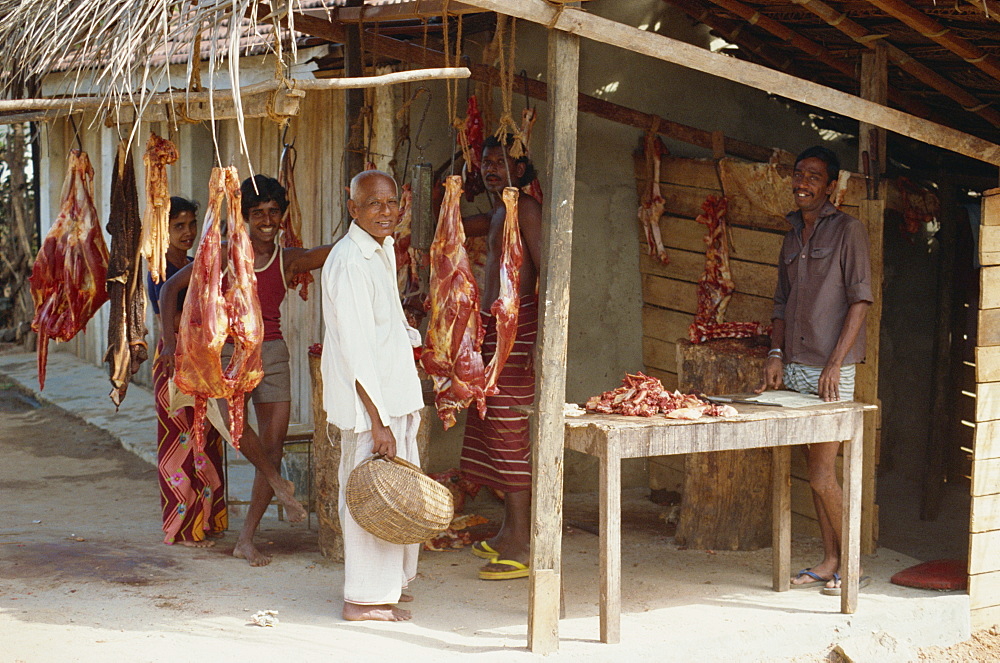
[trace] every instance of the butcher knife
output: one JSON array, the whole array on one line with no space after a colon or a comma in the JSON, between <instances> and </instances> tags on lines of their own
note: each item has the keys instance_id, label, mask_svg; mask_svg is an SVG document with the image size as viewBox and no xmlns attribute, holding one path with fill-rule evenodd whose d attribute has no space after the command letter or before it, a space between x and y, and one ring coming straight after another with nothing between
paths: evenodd
<instances>
[{"instance_id":1,"label":"butcher knife","mask_svg":"<svg viewBox=\"0 0 1000 663\"><path fill-rule=\"evenodd\" d=\"M706 400L713 403L732 404L740 404L755 405L781 407L783 406L777 403L763 402L751 400L734 398L719 396L701 396Z\"/></svg>"}]
</instances>

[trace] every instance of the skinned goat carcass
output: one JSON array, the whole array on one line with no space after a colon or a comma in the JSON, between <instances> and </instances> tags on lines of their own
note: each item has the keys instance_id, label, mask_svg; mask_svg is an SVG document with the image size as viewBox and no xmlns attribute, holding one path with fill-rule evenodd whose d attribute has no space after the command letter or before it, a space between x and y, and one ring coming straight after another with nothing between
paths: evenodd
<instances>
[{"instance_id":1,"label":"skinned goat carcass","mask_svg":"<svg viewBox=\"0 0 1000 663\"><path fill-rule=\"evenodd\" d=\"M420 288L417 260L412 245L412 226L413 198L411 185L408 183L402 186L399 207L399 220L393 233L396 263L397 283L401 299L405 299L417 293Z\"/></svg>"},{"instance_id":2,"label":"skinned goat carcass","mask_svg":"<svg viewBox=\"0 0 1000 663\"><path fill-rule=\"evenodd\" d=\"M475 400L481 417L485 417L485 373L481 352L484 330L480 314L480 295L463 245L465 238L460 209L461 175L448 176L445 185L445 193L435 237L430 249L430 314L425 345L421 355L421 363L433 380L438 414L447 429L455 424L455 414Z\"/></svg>"},{"instance_id":3,"label":"skinned goat carcass","mask_svg":"<svg viewBox=\"0 0 1000 663\"><path fill-rule=\"evenodd\" d=\"M146 206L144 211L141 244L141 251L146 260L151 277L156 284L166 279L166 253L169 247L169 221L170 201L169 186L166 166L175 162L179 156L175 145L170 141L151 133L143 158L145 168Z\"/></svg>"},{"instance_id":4,"label":"skinned goat carcass","mask_svg":"<svg viewBox=\"0 0 1000 663\"><path fill-rule=\"evenodd\" d=\"M193 430L195 444L200 450L204 445L204 422L208 398L224 398L229 401L231 441L237 449L243 428L243 395L258 385L263 376L261 353L263 324L253 268L253 254L240 209L240 193L238 176L235 167L213 169L209 186L209 204L181 317L175 357L174 381L183 392L195 398ZM228 247L229 278L224 289L223 278L220 221L223 203L227 204L229 235ZM235 351L226 370L221 366L221 353L228 336L235 342Z\"/></svg>"},{"instance_id":5,"label":"skinned goat carcass","mask_svg":"<svg viewBox=\"0 0 1000 663\"><path fill-rule=\"evenodd\" d=\"M766 325L756 322L724 322L724 315L735 288L730 268L728 234L726 218L727 199L709 196L702 205L703 212L696 221L707 226L707 232L704 238L706 245L705 269L698 282L697 299L697 311L693 322L689 328L689 341L696 343L722 338L745 338L767 333Z\"/></svg>"},{"instance_id":6,"label":"skinned goat carcass","mask_svg":"<svg viewBox=\"0 0 1000 663\"><path fill-rule=\"evenodd\" d=\"M496 321L497 335L496 350L485 370L486 382L485 391L488 396L498 394L497 382L516 341L520 301L520 272L523 261L523 250L521 241L518 211L519 189L515 187L505 187L502 194L505 210L500 268L500 287L498 299L492 304L491 311Z\"/></svg>"},{"instance_id":7,"label":"skinned goat carcass","mask_svg":"<svg viewBox=\"0 0 1000 663\"><path fill-rule=\"evenodd\" d=\"M288 145L283 151L279 168L278 181L286 189L286 199L288 204L282 218L281 225L280 248L298 248L303 246L302 235L301 209L297 199L294 174L295 163L298 157L293 146ZM293 289L298 288L299 296L303 301L307 301L309 284L314 283L314 277L309 271L298 273L292 277L289 287Z\"/></svg>"},{"instance_id":8,"label":"skinned goat carcass","mask_svg":"<svg viewBox=\"0 0 1000 663\"><path fill-rule=\"evenodd\" d=\"M38 373L40 389L44 389L49 338L68 342L83 328L108 297L106 283L108 252L101 230L93 198L93 169L86 153L73 149L69 156L68 172L63 184L60 212L44 240L34 263L30 283L35 312L31 327L37 334Z\"/></svg>"},{"instance_id":9,"label":"skinned goat carcass","mask_svg":"<svg viewBox=\"0 0 1000 663\"><path fill-rule=\"evenodd\" d=\"M665 265L669 264L670 260L663 242L659 222L664 213L666 202L662 195L660 185L660 178L661 156L667 153L667 149L656 134L651 133L646 135L644 151L646 162L646 172L650 177L649 181L642 194L638 214L646 239L648 254L658 260Z\"/></svg>"},{"instance_id":10,"label":"skinned goat carcass","mask_svg":"<svg viewBox=\"0 0 1000 663\"><path fill-rule=\"evenodd\" d=\"M103 361L108 364L112 390L109 395L117 409L124 398L131 378L139 369L141 363L148 359L148 348L145 338L148 331L145 325L146 291L142 282L141 258L139 248L142 225L139 213L138 195L132 156L125 143L120 143L111 182L110 216L106 227L112 239L107 277L107 289L111 303L108 334L108 345Z\"/></svg>"}]
</instances>

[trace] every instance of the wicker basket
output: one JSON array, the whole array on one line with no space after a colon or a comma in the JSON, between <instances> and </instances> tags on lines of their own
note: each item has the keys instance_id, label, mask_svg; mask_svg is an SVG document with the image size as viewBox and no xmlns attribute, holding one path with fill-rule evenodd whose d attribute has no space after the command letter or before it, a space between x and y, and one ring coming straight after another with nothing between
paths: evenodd
<instances>
[{"instance_id":1,"label":"wicker basket","mask_svg":"<svg viewBox=\"0 0 1000 663\"><path fill-rule=\"evenodd\" d=\"M417 467L397 457L391 460L375 456L359 464L350 474L345 490L347 504L352 516L363 529L383 540L397 544L419 543L446 529L455 515L451 492L444 486L428 477Z\"/></svg>"}]
</instances>

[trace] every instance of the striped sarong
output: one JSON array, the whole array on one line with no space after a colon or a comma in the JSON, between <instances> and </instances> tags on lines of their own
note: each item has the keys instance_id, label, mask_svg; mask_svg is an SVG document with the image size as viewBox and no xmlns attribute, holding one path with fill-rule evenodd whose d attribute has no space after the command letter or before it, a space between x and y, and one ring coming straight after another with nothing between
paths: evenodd
<instances>
[{"instance_id":1,"label":"striped sarong","mask_svg":"<svg viewBox=\"0 0 1000 663\"><path fill-rule=\"evenodd\" d=\"M197 452L191 433L193 408L187 407L174 412L170 410L169 378L163 369L159 354L161 344L158 344L153 366L154 390L157 419L157 457L164 537L164 543L172 544L178 541L200 541L206 539L206 532L219 533L228 529L228 517L223 490L222 453L221 435L210 425L206 431L205 452Z\"/></svg>"},{"instance_id":2,"label":"striped sarong","mask_svg":"<svg viewBox=\"0 0 1000 663\"><path fill-rule=\"evenodd\" d=\"M499 394L486 397L487 410L485 419L481 419L475 407L469 408L466 425L460 468L470 481L506 492L522 491L531 488L530 428L528 414L512 409L516 406L529 406L535 401L535 381L533 359L537 330L538 315L537 296L521 296L516 338L512 351L498 378ZM482 350L484 363L488 363L495 352L497 341L497 331L494 317L488 312L482 312L485 334Z\"/></svg>"},{"instance_id":3,"label":"striped sarong","mask_svg":"<svg viewBox=\"0 0 1000 663\"><path fill-rule=\"evenodd\" d=\"M818 382L824 367L807 365L792 362L784 365L783 374L784 385L789 389L797 392L818 395ZM856 369L855 363L841 366L839 386L840 401L852 401L854 396Z\"/></svg>"}]
</instances>

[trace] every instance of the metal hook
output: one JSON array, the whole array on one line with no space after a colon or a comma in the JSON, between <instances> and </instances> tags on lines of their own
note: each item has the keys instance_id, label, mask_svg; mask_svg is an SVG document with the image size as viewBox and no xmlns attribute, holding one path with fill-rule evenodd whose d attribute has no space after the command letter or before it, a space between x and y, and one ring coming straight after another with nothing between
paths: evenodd
<instances>
[{"instance_id":1,"label":"metal hook","mask_svg":"<svg viewBox=\"0 0 1000 663\"><path fill-rule=\"evenodd\" d=\"M421 87L413 95L412 100L415 100L418 95L422 93L426 93L426 100L417 129L416 136L413 140L414 145L418 151L418 158L422 163L424 159L424 150L429 146L420 142L420 138L422 134L422 130L427 116L432 96L431 91L425 87Z\"/></svg>"},{"instance_id":2,"label":"metal hook","mask_svg":"<svg viewBox=\"0 0 1000 663\"><path fill-rule=\"evenodd\" d=\"M282 133L282 148L279 160L279 165L285 162L286 155L290 155L290 167L294 169L297 159L297 151L294 146L294 138L291 143L287 143L287 135L289 127L289 123L286 123Z\"/></svg>"},{"instance_id":3,"label":"metal hook","mask_svg":"<svg viewBox=\"0 0 1000 663\"><path fill-rule=\"evenodd\" d=\"M526 69L522 69L519 75L522 79L523 85L523 91L525 98L525 108L527 109L531 107L530 102L528 91L528 75Z\"/></svg>"}]
</instances>

